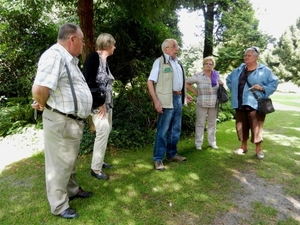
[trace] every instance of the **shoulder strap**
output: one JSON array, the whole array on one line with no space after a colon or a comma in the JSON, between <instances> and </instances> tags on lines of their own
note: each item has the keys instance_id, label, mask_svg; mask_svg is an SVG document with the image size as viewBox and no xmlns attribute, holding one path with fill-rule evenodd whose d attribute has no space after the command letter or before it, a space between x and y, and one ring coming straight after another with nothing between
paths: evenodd
<instances>
[{"instance_id":1,"label":"shoulder strap","mask_svg":"<svg viewBox=\"0 0 300 225\"><path fill-rule=\"evenodd\" d=\"M256 99L257 101L258 97L257 94L253 91L251 90L250 90ZM246 81L249 87L249 88L253 86L248 82L248 77Z\"/></svg>"},{"instance_id":2,"label":"shoulder strap","mask_svg":"<svg viewBox=\"0 0 300 225\"><path fill-rule=\"evenodd\" d=\"M65 65L67 72L69 81L71 90L73 97L75 112L76 115L78 111L77 99L74 88L70 73L69 69L65 61Z\"/></svg>"},{"instance_id":3,"label":"shoulder strap","mask_svg":"<svg viewBox=\"0 0 300 225\"><path fill-rule=\"evenodd\" d=\"M56 49L56 50L62 57L63 58L67 73L69 82L70 84L70 86L73 98L74 104L74 109L76 115L78 111L78 109L77 98L75 92L73 84L70 73L69 69L67 65L66 60L60 53L59 50Z\"/></svg>"}]
</instances>

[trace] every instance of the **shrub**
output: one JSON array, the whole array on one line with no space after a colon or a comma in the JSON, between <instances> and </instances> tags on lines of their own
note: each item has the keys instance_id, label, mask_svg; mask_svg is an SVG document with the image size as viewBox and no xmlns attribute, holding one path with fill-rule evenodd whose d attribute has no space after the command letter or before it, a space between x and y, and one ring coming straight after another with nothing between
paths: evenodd
<instances>
[{"instance_id":1,"label":"shrub","mask_svg":"<svg viewBox=\"0 0 300 225\"><path fill-rule=\"evenodd\" d=\"M12 134L18 132L18 130L22 128L28 124L33 124L36 122L33 115L34 111L30 104L28 102L30 101L26 98L8 98L6 101L5 105L1 107L0 114L0 136L4 136L10 134Z\"/></svg>"},{"instance_id":2,"label":"shrub","mask_svg":"<svg viewBox=\"0 0 300 225\"><path fill-rule=\"evenodd\" d=\"M147 88L146 81L144 78L137 78L134 82L136 83L124 87L120 84L117 84L118 92L115 98L114 104L113 119L113 129L110 135L109 142L109 146L116 148L126 147L135 148L140 148L146 145L153 143L154 137L154 132L155 126L157 119L157 114L155 110Z\"/></svg>"},{"instance_id":3,"label":"shrub","mask_svg":"<svg viewBox=\"0 0 300 225\"><path fill-rule=\"evenodd\" d=\"M89 127L87 124L84 128L83 133L82 141L81 141L79 154L82 155L86 154L92 151L93 150L93 146L94 140L95 135L90 132Z\"/></svg>"},{"instance_id":4,"label":"shrub","mask_svg":"<svg viewBox=\"0 0 300 225\"><path fill-rule=\"evenodd\" d=\"M116 81L113 115L113 128L110 134L108 142L108 147L111 149L130 148L129 149L143 148L143 147L154 143L158 114L155 110L147 88L146 81L142 78L138 78L133 85L129 85L126 87ZM0 136L16 133L21 129L28 124L33 124L37 123L38 126L42 127L42 121L41 112L38 112L38 118L35 122L33 115L34 111L31 105L31 98L1 98L0 123ZM183 107L182 132L182 137L190 136L194 134L194 125L196 116L195 103L193 103ZM86 154L92 151L94 140L94 134L91 134L88 126L85 126L79 154ZM219 123L233 118L234 112L231 108L229 101L221 106L219 113L218 120Z\"/></svg>"}]
</instances>

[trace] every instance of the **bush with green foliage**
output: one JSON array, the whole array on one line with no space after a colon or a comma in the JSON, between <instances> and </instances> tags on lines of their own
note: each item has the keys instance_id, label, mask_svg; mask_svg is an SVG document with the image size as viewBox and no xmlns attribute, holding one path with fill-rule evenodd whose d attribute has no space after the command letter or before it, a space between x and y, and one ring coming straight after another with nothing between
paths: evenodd
<instances>
[{"instance_id":1,"label":"bush with green foliage","mask_svg":"<svg viewBox=\"0 0 300 225\"><path fill-rule=\"evenodd\" d=\"M116 148L126 147L135 148L139 148L149 144L153 143L154 139L154 131L157 120L157 114L153 106L153 104L149 94L146 82L145 76L141 76L143 77L136 78L131 84L124 87L120 82L115 84L118 90L116 94L114 102L113 123L113 129L110 135L109 142L109 146Z\"/></svg>"},{"instance_id":2,"label":"bush with green foliage","mask_svg":"<svg viewBox=\"0 0 300 225\"><path fill-rule=\"evenodd\" d=\"M17 5L7 2L5 4L0 5L1 14L0 17L0 81L0 95L5 95L6 97L29 96L31 92L31 85L35 74L37 61L43 51L49 47L49 43L54 43L56 40L57 25L50 22L42 22L40 19L41 15L37 12L42 9L35 8L27 8L24 6Z\"/></svg>"},{"instance_id":3,"label":"bush with green foliage","mask_svg":"<svg viewBox=\"0 0 300 225\"><path fill-rule=\"evenodd\" d=\"M35 123L33 114L34 116L34 111L30 104L27 104L28 100L27 98L9 98L5 104L2 100L0 111L0 136L3 136L16 133L20 129L29 124L33 124Z\"/></svg>"},{"instance_id":4,"label":"bush with green foliage","mask_svg":"<svg viewBox=\"0 0 300 225\"><path fill-rule=\"evenodd\" d=\"M116 82L114 88L116 92L115 93L113 113L113 128L110 134L108 142L108 148L115 149L127 148L134 149L141 148L154 143L158 115L155 109L147 88L145 76L134 79L134 84L124 87L120 82ZM196 118L195 102L183 107L182 124L182 137L189 137L194 135L195 118ZM84 131L84 135L80 150L81 154L89 153L93 149L94 136L87 127ZM221 105L217 121L219 123L233 118L234 111L231 108L229 101Z\"/></svg>"},{"instance_id":5,"label":"bush with green foliage","mask_svg":"<svg viewBox=\"0 0 300 225\"><path fill-rule=\"evenodd\" d=\"M130 148L141 148L154 142L156 128L156 124L158 116L155 110L147 88L145 78L141 80L132 87L122 88L120 86L116 93L113 112L113 128L109 136L108 147L113 149ZM1 101L0 118L0 136L3 136L15 133L24 126L37 123L41 128L42 122L41 112L38 112L38 118L36 122L33 115L34 111L30 104L26 98L9 98L7 102ZM194 134L194 125L196 116L195 105L196 104L192 103L183 107L182 130L182 136L190 136ZM84 133L80 148L80 154L85 154L90 152L93 148L94 134L91 134L88 126L85 126ZM222 122L233 118L234 114L229 102L223 104L219 112L218 122Z\"/></svg>"}]
</instances>

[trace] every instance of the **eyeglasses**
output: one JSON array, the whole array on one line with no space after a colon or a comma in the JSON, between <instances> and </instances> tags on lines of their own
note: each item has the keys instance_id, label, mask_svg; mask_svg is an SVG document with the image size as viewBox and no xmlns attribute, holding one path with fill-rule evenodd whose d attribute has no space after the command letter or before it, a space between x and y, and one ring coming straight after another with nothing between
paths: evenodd
<instances>
[{"instance_id":1,"label":"eyeglasses","mask_svg":"<svg viewBox=\"0 0 300 225\"><path fill-rule=\"evenodd\" d=\"M73 37L80 39L79 40L83 43L85 43L85 40L83 38L79 38L76 36Z\"/></svg>"},{"instance_id":2,"label":"eyeglasses","mask_svg":"<svg viewBox=\"0 0 300 225\"><path fill-rule=\"evenodd\" d=\"M68 39L72 37L77 38L84 44L85 42L86 41L82 38L78 38L78 37L74 35L75 36L69 36L69 38Z\"/></svg>"},{"instance_id":3,"label":"eyeglasses","mask_svg":"<svg viewBox=\"0 0 300 225\"><path fill-rule=\"evenodd\" d=\"M260 51L258 47L253 46L249 48L252 49L258 54L260 54Z\"/></svg>"},{"instance_id":4,"label":"eyeglasses","mask_svg":"<svg viewBox=\"0 0 300 225\"><path fill-rule=\"evenodd\" d=\"M210 63L204 63L204 65L208 65L212 66L214 64Z\"/></svg>"},{"instance_id":5,"label":"eyeglasses","mask_svg":"<svg viewBox=\"0 0 300 225\"><path fill-rule=\"evenodd\" d=\"M165 48L173 48L180 49L180 47L178 46L169 46Z\"/></svg>"}]
</instances>

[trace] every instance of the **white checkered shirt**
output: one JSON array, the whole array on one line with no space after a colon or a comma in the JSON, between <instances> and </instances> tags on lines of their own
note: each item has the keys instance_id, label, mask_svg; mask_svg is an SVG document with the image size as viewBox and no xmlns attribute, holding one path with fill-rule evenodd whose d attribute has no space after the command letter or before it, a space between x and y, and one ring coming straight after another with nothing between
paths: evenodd
<instances>
[{"instance_id":1,"label":"white checkered shirt","mask_svg":"<svg viewBox=\"0 0 300 225\"><path fill-rule=\"evenodd\" d=\"M40 58L34 84L48 87L50 90L50 96L48 100L47 99L47 104L53 108L67 114L72 114L82 118L86 118L90 114L92 105L92 96L90 90L80 69L78 66L79 61L77 57L73 57L65 48L58 44L54 44L54 45L44 52ZM77 99L78 108L78 112L79 113L75 114L75 110L73 97L70 85L66 68L64 63L66 63L69 69L71 75L74 88Z\"/></svg>"}]
</instances>

